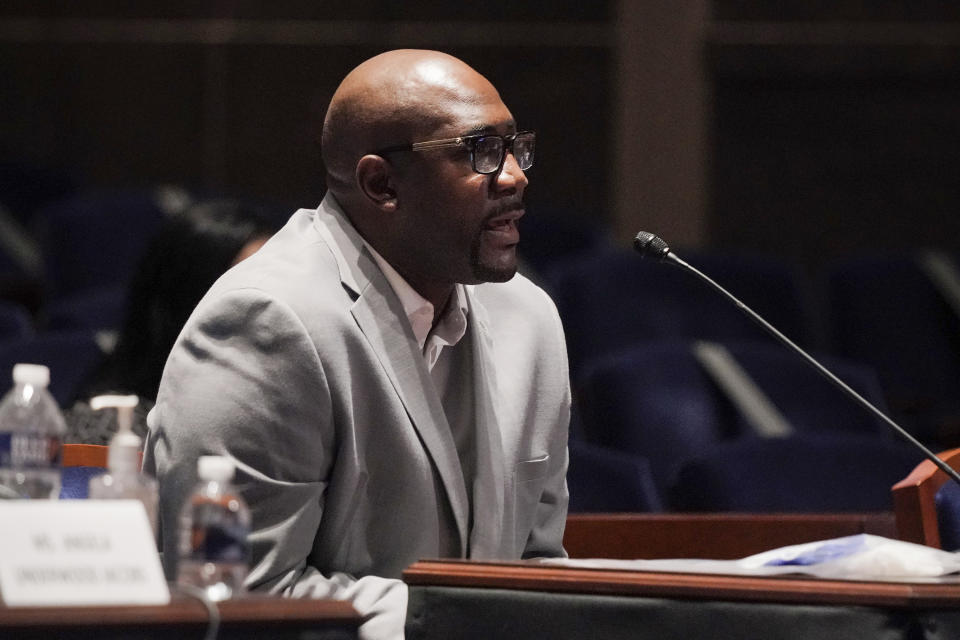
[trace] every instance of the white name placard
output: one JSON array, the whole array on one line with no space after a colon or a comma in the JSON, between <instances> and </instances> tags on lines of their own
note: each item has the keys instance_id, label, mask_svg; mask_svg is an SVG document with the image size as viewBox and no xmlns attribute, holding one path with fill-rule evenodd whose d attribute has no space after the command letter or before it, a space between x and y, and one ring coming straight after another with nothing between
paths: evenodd
<instances>
[{"instance_id":1,"label":"white name placard","mask_svg":"<svg viewBox=\"0 0 960 640\"><path fill-rule=\"evenodd\" d=\"M141 502L134 500L25 500L21 501L0 501L0 595L7 606L123 605L131 604L163 605L169 602L170 596L146 513Z\"/></svg>"}]
</instances>

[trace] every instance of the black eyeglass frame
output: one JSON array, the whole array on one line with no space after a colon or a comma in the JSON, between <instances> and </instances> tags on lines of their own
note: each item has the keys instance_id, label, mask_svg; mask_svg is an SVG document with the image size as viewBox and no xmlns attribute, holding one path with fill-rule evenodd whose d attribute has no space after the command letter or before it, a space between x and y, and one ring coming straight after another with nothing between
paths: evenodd
<instances>
[{"instance_id":1,"label":"black eyeglass frame","mask_svg":"<svg viewBox=\"0 0 960 640\"><path fill-rule=\"evenodd\" d=\"M453 146L466 146L470 153L471 167L474 172L483 175L495 175L501 171L505 162L507 152L513 153L514 144L518 136L525 135L531 136L530 145L530 162L526 167L520 166L520 159L516 160L522 171L526 171L533 166L536 138L536 132L529 130L525 130L505 135L481 133L450 138L395 145L379 149L373 153L379 155L407 151L420 151ZM481 171L476 168L475 149L478 141L485 138L498 138L503 141L499 162L495 168L489 171Z\"/></svg>"}]
</instances>

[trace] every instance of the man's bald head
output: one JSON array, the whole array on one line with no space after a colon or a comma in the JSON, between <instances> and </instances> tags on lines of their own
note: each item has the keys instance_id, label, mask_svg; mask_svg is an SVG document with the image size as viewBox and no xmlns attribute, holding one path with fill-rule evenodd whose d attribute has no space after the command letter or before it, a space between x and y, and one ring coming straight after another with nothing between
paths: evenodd
<instances>
[{"instance_id":1,"label":"man's bald head","mask_svg":"<svg viewBox=\"0 0 960 640\"><path fill-rule=\"evenodd\" d=\"M324 123L322 139L322 153L327 172L327 187L343 202L356 190L354 174L358 159L376 149L419 139L442 127L450 119L450 106L479 99L478 88L484 93L496 91L486 79L462 61L442 52L423 50L397 50L380 54L359 65L344 78L331 100Z\"/></svg>"}]
</instances>

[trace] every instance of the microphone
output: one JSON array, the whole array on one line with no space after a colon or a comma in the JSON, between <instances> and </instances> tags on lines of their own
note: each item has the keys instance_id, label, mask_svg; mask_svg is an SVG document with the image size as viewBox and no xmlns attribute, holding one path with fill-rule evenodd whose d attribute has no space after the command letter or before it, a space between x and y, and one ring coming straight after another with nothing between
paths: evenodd
<instances>
[{"instance_id":1,"label":"microphone","mask_svg":"<svg viewBox=\"0 0 960 640\"><path fill-rule=\"evenodd\" d=\"M900 436L919 450L941 470L960 485L960 474L899 425L836 376L814 358L715 281L683 260L670 250L666 242L654 234L641 230L634 239L634 248L644 258L651 258L659 262L667 262L685 269L706 283L736 305L743 312L770 334L797 353L814 369L856 402L887 424Z\"/></svg>"}]
</instances>

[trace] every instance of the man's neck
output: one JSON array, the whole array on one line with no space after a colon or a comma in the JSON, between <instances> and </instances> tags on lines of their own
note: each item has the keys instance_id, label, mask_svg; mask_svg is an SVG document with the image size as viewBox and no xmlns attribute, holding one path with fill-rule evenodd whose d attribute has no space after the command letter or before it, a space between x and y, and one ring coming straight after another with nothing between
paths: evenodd
<instances>
[{"instance_id":1,"label":"man's neck","mask_svg":"<svg viewBox=\"0 0 960 640\"><path fill-rule=\"evenodd\" d=\"M404 278L416 292L432 304L434 311L433 325L434 327L445 312L454 291L455 284L427 285L418 281L409 279L405 275L401 273Z\"/></svg>"}]
</instances>

